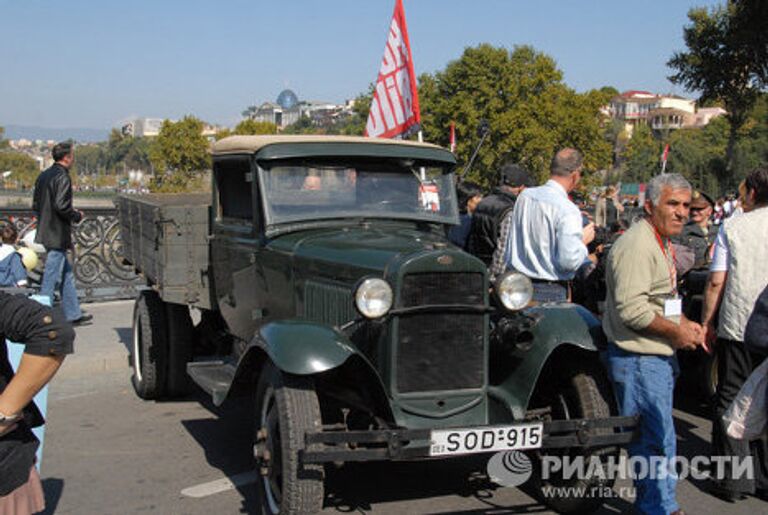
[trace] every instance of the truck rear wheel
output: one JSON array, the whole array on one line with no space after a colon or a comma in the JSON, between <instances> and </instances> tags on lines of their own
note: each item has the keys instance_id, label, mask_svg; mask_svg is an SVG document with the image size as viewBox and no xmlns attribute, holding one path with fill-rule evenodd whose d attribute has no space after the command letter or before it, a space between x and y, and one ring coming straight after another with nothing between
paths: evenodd
<instances>
[{"instance_id":1,"label":"truck rear wheel","mask_svg":"<svg viewBox=\"0 0 768 515\"><path fill-rule=\"evenodd\" d=\"M572 371L560 384L548 386L537 400L537 405L551 406L553 420L584 419L597 419L611 416L612 392L606 375L598 368ZM534 486L539 497L548 507L559 513L577 514L593 512L600 508L604 501L606 492L613 487L614 480L597 477L587 478L551 476L545 480L541 476L541 462L542 452L535 461ZM598 457L604 464L609 456L617 457L619 452L617 447L593 449L567 449L562 451L546 452L547 455L569 456L573 458L579 456L585 458L585 469L589 470L591 461ZM595 431L599 434L610 432L610 428Z\"/></svg>"},{"instance_id":2,"label":"truck rear wheel","mask_svg":"<svg viewBox=\"0 0 768 515\"><path fill-rule=\"evenodd\" d=\"M323 496L324 467L320 464L304 465L298 454L304 448L304 435L308 432L321 430L321 414L313 379L283 373L269 361L260 375L256 393L256 432L253 450L256 459L259 478L257 482L263 513L271 515L280 515L314 513L322 510Z\"/></svg>"},{"instance_id":3,"label":"truck rear wheel","mask_svg":"<svg viewBox=\"0 0 768 515\"><path fill-rule=\"evenodd\" d=\"M166 378L167 354L166 315L163 302L153 290L142 290L135 302L133 316L131 366L133 367L132 384L136 393L140 398L150 400L159 398L163 395Z\"/></svg>"}]
</instances>

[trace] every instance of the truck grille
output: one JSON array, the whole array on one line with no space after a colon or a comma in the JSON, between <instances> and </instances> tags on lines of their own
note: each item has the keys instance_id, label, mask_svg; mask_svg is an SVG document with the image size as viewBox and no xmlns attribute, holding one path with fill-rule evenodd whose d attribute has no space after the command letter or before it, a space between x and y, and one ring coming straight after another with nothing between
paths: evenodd
<instances>
[{"instance_id":1,"label":"truck grille","mask_svg":"<svg viewBox=\"0 0 768 515\"><path fill-rule=\"evenodd\" d=\"M402 307L421 306L428 304L471 304L480 307L483 303L483 274L471 274L460 272L446 272L440 273L408 274L403 282L403 289L400 295L400 302Z\"/></svg>"},{"instance_id":2,"label":"truck grille","mask_svg":"<svg viewBox=\"0 0 768 515\"><path fill-rule=\"evenodd\" d=\"M400 392L432 391L480 388L484 385L484 333L485 315L477 313L422 313L400 316L399 321L397 361L397 387ZM445 272L441 273L413 273L405 276L400 298L401 307L461 304L479 306L484 305L484 276L480 273Z\"/></svg>"},{"instance_id":3,"label":"truck grille","mask_svg":"<svg viewBox=\"0 0 768 515\"><path fill-rule=\"evenodd\" d=\"M304 317L310 320L334 326L339 326L356 318L352 291L342 286L312 281L310 280L305 283Z\"/></svg>"}]
</instances>

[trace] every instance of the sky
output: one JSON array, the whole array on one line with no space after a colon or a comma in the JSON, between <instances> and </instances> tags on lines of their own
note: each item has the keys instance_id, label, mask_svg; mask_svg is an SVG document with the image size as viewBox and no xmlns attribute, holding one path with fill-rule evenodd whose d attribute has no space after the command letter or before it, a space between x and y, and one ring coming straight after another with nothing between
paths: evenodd
<instances>
[{"instance_id":1,"label":"sky","mask_svg":"<svg viewBox=\"0 0 768 515\"><path fill-rule=\"evenodd\" d=\"M179 118L189 113L211 123L234 126L247 106L275 100L282 89L291 87L301 99L342 102L363 92L376 80L395 0L128 0L119 2L107 0L0 0L0 126L13 124L56 128L67 127L107 129L135 117ZM716 5L716 0L647 0L640 2L616 0L403 0L416 73L441 71L467 47L485 43L510 49L525 43L553 57L564 74L564 81L579 92L608 85L620 90L637 89L694 96L666 80L670 72L665 64L675 50L683 50L682 30L690 7Z\"/></svg>"}]
</instances>

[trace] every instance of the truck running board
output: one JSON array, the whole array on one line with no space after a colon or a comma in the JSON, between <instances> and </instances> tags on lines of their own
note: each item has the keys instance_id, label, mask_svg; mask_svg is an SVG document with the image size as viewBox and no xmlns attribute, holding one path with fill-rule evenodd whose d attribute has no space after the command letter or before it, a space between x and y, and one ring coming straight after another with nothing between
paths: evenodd
<instances>
[{"instance_id":1,"label":"truck running board","mask_svg":"<svg viewBox=\"0 0 768 515\"><path fill-rule=\"evenodd\" d=\"M210 361L205 361L191 362L187 364L187 372L193 381L212 396L213 403L217 406L221 405L226 397L235 375L236 367L221 360L214 360Z\"/></svg>"}]
</instances>

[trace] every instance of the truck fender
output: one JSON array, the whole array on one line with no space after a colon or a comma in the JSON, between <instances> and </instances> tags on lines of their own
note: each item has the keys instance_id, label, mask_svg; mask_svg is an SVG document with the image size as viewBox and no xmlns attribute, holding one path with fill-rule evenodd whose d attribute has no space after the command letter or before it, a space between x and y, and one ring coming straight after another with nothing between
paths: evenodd
<instances>
[{"instance_id":1,"label":"truck fender","mask_svg":"<svg viewBox=\"0 0 768 515\"><path fill-rule=\"evenodd\" d=\"M298 375L309 375L324 372L340 366L352 355L358 354L357 350L344 334L329 326L305 321L275 321L261 327L254 339L253 344L261 348L279 369L287 373Z\"/></svg>"},{"instance_id":2,"label":"truck fender","mask_svg":"<svg viewBox=\"0 0 768 515\"><path fill-rule=\"evenodd\" d=\"M507 404L515 419L523 418L529 402L543 370L550 359L557 359L561 352L566 356L575 356L578 360L581 354L584 358L599 361L598 348L604 346L605 337L599 320L583 307L575 304L551 304L528 309L525 313L538 320L529 331L530 344L517 347L510 351L509 372L503 380L489 389L489 395L497 401Z\"/></svg>"}]
</instances>

